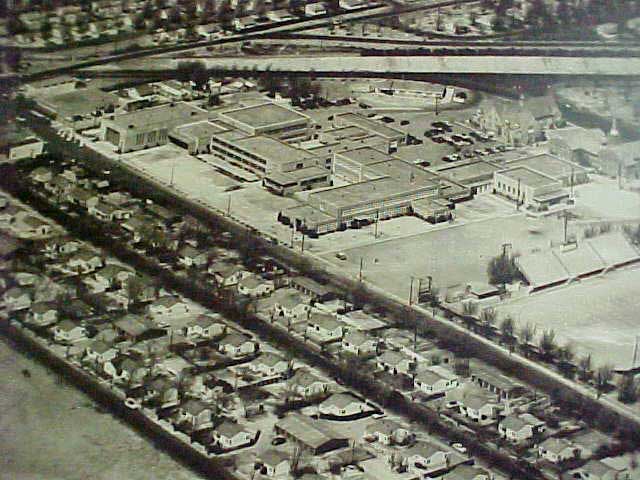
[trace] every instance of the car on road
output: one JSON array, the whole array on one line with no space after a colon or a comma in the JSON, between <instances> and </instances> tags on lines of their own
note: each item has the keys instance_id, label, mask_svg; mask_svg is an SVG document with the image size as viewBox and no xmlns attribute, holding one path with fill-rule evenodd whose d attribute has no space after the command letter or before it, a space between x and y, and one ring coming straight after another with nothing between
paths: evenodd
<instances>
[{"instance_id":1,"label":"car on road","mask_svg":"<svg viewBox=\"0 0 640 480\"><path fill-rule=\"evenodd\" d=\"M275 446L281 445L285 443L286 443L286 438L282 437L275 437L271 442L272 445Z\"/></svg>"},{"instance_id":2,"label":"car on road","mask_svg":"<svg viewBox=\"0 0 640 480\"><path fill-rule=\"evenodd\" d=\"M464 453L463 454L467 453L468 450L467 449L462 443L458 442L451 442L450 445L452 448L460 453Z\"/></svg>"},{"instance_id":3,"label":"car on road","mask_svg":"<svg viewBox=\"0 0 640 480\"><path fill-rule=\"evenodd\" d=\"M446 143L446 141L444 137L440 136L435 136L430 139L433 141L433 142L443 144L441 143Z\"/></svg>"},{"instance_id":4,"label":"car on road","mask_svg":"<svg viewBox=\"0 0 640 480\"><path fill-rule=\"evenodd\" d=\"M400 123L401 126L405 126L410 124L410 121L408 120L402 120Z\"/></svg>"},{"instance_id":5,"label":"car on road","mask_svg":"<svg viewBox=\"0 0 640 480\"><path fill-rule=\"evenodd\" d=\"M381 121L385 123L394 123L395 121L395 119L391 117L387 116L385 116L381 118Z\"/></svg>"},{"instance_id":6,"label":"car on road","mask_svg":"<svg viewBox=\"0 0 640 480\"><path fill-rule=\"evenodd\" d=\"M445 408L449 409L453 409L458 407L462 404L459 401L455 400L451 401L449 401L445 404Z\"/></svg>"},{"instance_id":7,"label":"car on road","mask_svg":"<svg viewBox=\"0 0 640 480\"><path fill-rule=\"evenodd\" d=\"M335 256L340 260L344 261L344 260L348 259L347 258L346 254L342 252L337 252Z\"/></svg>"}]
</instances>

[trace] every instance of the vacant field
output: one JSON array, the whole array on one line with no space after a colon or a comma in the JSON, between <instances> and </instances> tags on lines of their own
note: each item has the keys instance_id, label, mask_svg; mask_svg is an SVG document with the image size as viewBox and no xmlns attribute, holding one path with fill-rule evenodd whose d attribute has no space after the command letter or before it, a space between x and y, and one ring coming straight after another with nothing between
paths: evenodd
<instances>
[{"instance_id":1,"label":"vacant field","mask_svg":"<svg viewBox=\"0 0 640 480\"><path fill-rule=\"evenodd\" d=\"M91 400L80 391L62 382L59 377L35 361L13 350L3 339L0 343L0 374L4 380L0 394L0 478L10 480L83 480L87 479L102 480L126 479L131 480L154 480L159 479L194 480L202 478L153 446L151 442L109 414L100 412ZM28 369L32 378L25 378L21 373L22 369Z\"/></svg>"},{"instance_id":2,"label":"vacant field","mask_svg":"<svg viewBox=\"0 0 640 480\"><path fill-rule=\"evenodd\" d=\"M640 335L640 325L638 321L638 287L640 283L640 268L610 272L603 277L588 279L578 284L516 300L498 308L501 315L509 313L520 326L528 322L536 325L538 332L547 329L554 329L561 344L569 342L574 344L579 355L590 353L596 364L610 363L617 367L629 367L631 363L636 335Z\"/></svg>"},{"instance_id":3,"label":"vacant field","mask_svg":"<svg viewBox=\"0 0 640 480\"><path fill-rule=\"evenodd\" d=\"M623 220L640 219L640 196L638 193L619 189L617 181L606 177L596 175L592 175L590 183L576 187L576 209L575 213L587 219Z\"/></svg>"},{"instance_id":4,"label":"vacant field","mask_svg":"<svg viewBox=\"0 0 640 480\"><path fill-rule=\"evenodd\" d=\"M489 259L499 253L503 243L512 243L513 251L524 253L532 249L548 247L550 240L561 240L562 224L557 218L547 218L536 222L538 229L536 233L529 232L531 221L522 215L476 222L442 229L437 229L424 233L343 250L347 256L347 260L341 261L336 258L333 252L324 254L325 258L344 268L345 273L357 275L361 257L364 263L364 275L367 280L397 295L408 297L410 277L425 277L431 274L436 285L444 288L471 281L487 281L486 270ZM388 222L382 222L383 230Z\"/></svg>"}]
</instances>

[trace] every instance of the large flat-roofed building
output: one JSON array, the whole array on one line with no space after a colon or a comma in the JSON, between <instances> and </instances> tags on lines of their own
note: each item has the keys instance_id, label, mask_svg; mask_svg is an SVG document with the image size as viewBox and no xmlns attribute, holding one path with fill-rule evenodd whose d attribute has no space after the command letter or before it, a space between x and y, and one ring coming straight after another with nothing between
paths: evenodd
<instances>
[{"instance_id":1,"label":"large flat-roofed building","mask_svg":"<svg viewBox=\"0 0 640 480\"><path fill-rule=\"evenodd\" d=\"M309 117L289 108L268 102L260 104L242 107L219 113L219 117L223 122L227 123L251 136L264 135L270 136L287 142L308 140L312 137L314 126L313 122Z\"/></svg>"},{"instance_id":2,"label":"large flat-roofed building","mask_svg":"<svg viewBox=\"0 0 640 480\"><path fill-rule=\"evenodd\" d=\"M469 188L472 194L479 194L491 192L493 189L493 174L501 168L488 162L480 161L471 161L465 164L453 165L446 164L436 169L435 169L440 176Z\"/></svg>"},{"instance_id":3,"label":"large flat-roofed building","mask_svg":"<svg viewBox=\"0 0 640 480\"><path fill-rule=\"evenodd\" d=\"M581 184L585 183L589 181L587 170L584 168L571 162L563 160L555 156L548 154L540 154L507 162L504 167L509 168L521 166L529 168L560 181L563 185L567 186Z\"/></svg>"},{"instance_id":4,"label":"large flat-roofed building","mask_svg":"<svg viewBox=\"0 0 640 480\"><path fill-rule=\"evenodd\" d=\"M369 146L364 146L355 149L343 151L335 152L332 168L333 174L346 180L352 182L360 182L367 179L376 178L380 176L366 167L396 158L389 155Z\"/></svg>"},{"instance_id":5,"label":"large flat-roofed building","mask_svg":"<svg viewBox=\"0 0 640 480\"><path fill-rule=\"evenodd\" d=\"M228 129L224 127L206 120L185 125L179 126L169 132L169 138L172 142L181 147L186 149L191 154L197 154L206 153L210 151L211 140L214 134L222 133Z\"/></svg>"},{"instance_id":6,"label":"large flat-roofed building","mask_svg":"<svg viewBox=\"0 0 640 480\"><path fill-rule=\"evenodd\" d=\"M518 166L494 173L494 191L531 209L536 210L545 210L552 206L566 202L569 198L569 192L563 187L562 183L554 178L527 167Z\"/></svg>"},{"instance_id":7,"label":"large flat-roofed building","mask_svg":"<svg viewBox=\"0 0 640 480\"><path fill-rule=\"evenodd\" d=\"M297 191L314 189L331 185L331 176L329 171L324 168L316 166L312 166L297 170L293 170L288 172L273 172L267 175L263 180L263 185L271 191L280 195L286 195Z\"/></svg>"},{"instance_id":8,"label":"large flat-roofed building","mask_svg":"<svg viewBox=\"0 0 640 480\"><path fill-rule=\"evenodd\" d=\"M181 125L207 119L209 115L207 111L183 102L178 102L131 112L115 114L103 119L101 123L101 138L117 146L120 153L143 149L168 143L169 131Z\"/></svg>"},{"instance_id":9,"label":"large flat-roofed building","mask_svg":"<svg viewBox=\"0 0 640 480\"><path fill-rule=\"evenodd\" d=\"M334 115L333 124L334 127L341 127L354 126L383 138L389 142L389 152L395 151L399 145L405 142L407 137L406 133L376 121L355 113L348 112Z\"/></svg>"},{"instance_id":10,"label":"large flat-roofed building","mask_svg":"<svg viewBox=\"0 0 640 480\"><path fill-rule=\"evenodd\" d=\"M66 126L72 127L76 130L80 130L99 126L104 111L114 111L119 104L120 98L113 93L105 92L97 88L81 88L62 93L58 93L54 95L42 96L37 97L38 108L45 113Z\"/></svg>"}]
</instances>

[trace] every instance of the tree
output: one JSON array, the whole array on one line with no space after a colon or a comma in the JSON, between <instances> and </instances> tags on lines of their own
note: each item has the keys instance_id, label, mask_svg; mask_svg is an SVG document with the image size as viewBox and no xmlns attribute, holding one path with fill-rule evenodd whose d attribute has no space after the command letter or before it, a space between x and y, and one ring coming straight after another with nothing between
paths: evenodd
<instances>
[{"instance_id":1,"label":"tree","mask_svg":"<svg viewBox=\"0 0 640 480\"><path fill-rule=\"evenodd\" d=\"M15 14L11 14L7 19L6 28L9 35L12 36L19 34L27 33L27 28L23 21Z\"/></svg>"},{"instance_id":2,"label":"tree","mask_svg":"<svg viewBox=\"0 0 640 480\"><path fill-rule=\"evenodd\" d=\"M258 19L263 20L267 18L267 8L265 0L256 0L254 9Z\"/></svg>"},{"instance_id":3,"label":"tree","mask_svg":"<svg viewBox=\"0 0 640 480\"><path fill-rule=\"evenodd\" d=\"M520 279L521 275L519 271L514 257L508 254L507 250L505 248L500 255L491 259L489 263L487 272L489 277L490 283L496 285L503 285L511 283L516 280Z\"/></svg>"},{"instance_id":4,"label":"tree","mask_svg":"<svg viewBox=\"0 0 640 480\"><path fill-rule=\"evenodd\" d=\"M10 70L16 72L19 68L22 57L21 50L16 48L6 48L4 56L5 62L7 66Z\"/></svg>"},{"instance_id":5,"label":"tree","mask_svg":"<svg viewBox=\"0 0 640 480\"><path fill-rule=\"evenodd\" d=\"M155 10L153 5L152 5L151 1L147 1L144 5L142 11L142 15L144 19L148 19L148 20L152 19L156 10Z\"/></svg>"},{"instance_id":6,"label":"tree","mask_svg":"<svg viewBox=\"0 0 640 480\"><path fill-rule=\"evenodd\" d=\"M520 328L519 334L520 344L525 348L525 352L529 352L529 346L533 339L535 335L536 331L536 326L528 322Z\"/></svg>"},{"instance_id":7,"label":"tree","mask_svg":"<svg viewBox=\"0 0 640 480\"><path fill-rule=\"evenodd\" d=\"M181 15L180 10L176 5L175 7L171 9L168 15L168 21L173 24L176 25L180 25L181 23Z\"/></svg>"},{"instance_id":8,"label":"tree","mask_svg":"<svg viewBox=\"0 0 640 480\"><path fill-rule=\"evenodd\" d=\"M144 291L145 286L140 276L132 276L127 280L126 289L128 300L128 309L130 309L140 298Z\"/></svg>"},{"instance_id":9,"label":"tree","mask_svg":"<svg viewBox=\"0 0 640 480\"><path fill-rule=\"evenodd\" d=\"M492 327L495 323L497 319L497 312L493 307L488 307L483 309L480 315L480 321L487 327Z\"/></svg>"},{"instance_id":10,"label":"tree","mask_svg":"<svg viewBox=\"0 0 640 480\"><path fill-rule=\"evenodd\" d=\"M591 354L581 357L578 362L578 366L579 378L583 381L588 381L592 374L591 369L592 365Z\"/></svg>"},{"instance_id":11,"label":"tree","mask_svg":"<svg viewBox=\"0 0 640 480\"><path fill-rule=\"evenodd\" d=\"M596 388L598 393L598 399L604 391L608 388L609 384L613 377L613 368L608 364L601 366L597 369L595 379Z\"/></svg>"},{"instance_id":12,"label":"tree","mask_svg":"<svg viewBox=\"0 0 640 480\"><path fill-rule=\"evenodd\" d=\"M633 375L628 374L622 376L618 384L618 400L624 403L628 404L633 403L637 401L638 395L639 386Z\"/></svg>"},{"instance_id":13,"label":"tree","mask_svg":"<svg viewBox=\"0 0 640 480\"><path fill-rule=\"evenodd\" d=\"M511 348L515 341L514 333L515 329L514 319L510 316L505 316L500 325L500 329L503 341Z\"/></svg>"},{"instance_id":14,"label":"tree","mask_svg":"<svg viewBox=\"0 0 640 480\"><path fill-rule=\"evenodd\" d=\"M200 61L186 61L178 63L176 71L178 80L185 82L192 81L196 84L196 88L202 90L209 80L209 74L205 64Z\"/></svg>"},{"instance_id":15,"label":"tree","mask_svg":"<svg viewBox=\"0 0 640 480\"><path fill-rule=\"evenodd\" d=\"M543 331L541 338L540 336L539 344L540 352L543 359L548 361L552 359L556 353L557 345L555 339L555 332L552 328L547 330Z\"/></svg>"},{"instance_id":16,"label":"tree","mask_svg":"<svg viewBox=\"0 0 640 480\"><path fill-rule=\"evenodd\" d=\"M142 30L145 29L146 25L145 18L143 14L139 14L134 17L133 24L134 29L138 30Z\"/></svg>"},{"instance_id":17,"label":"tree","mask_svg":"<svg viewBox=\"0 0 640 480\"><path fill-rule=\"evenodd\" d=\"M40 27L40 32L42 37L45 41L50 39L52 35L52 26L48 17L45 17Z\"/></svg>"},{"instance_id":18,"label":"tree","mask_svg":"<svg viewBox=\"0 0 640 480\"><path fill-rule=\"evenodd\" d=\"M231 30L234 18L234 12L230 0L223 0L218 10L217 15L217 19L221 26L225 30Z\"/></svg>"}]
</instances>

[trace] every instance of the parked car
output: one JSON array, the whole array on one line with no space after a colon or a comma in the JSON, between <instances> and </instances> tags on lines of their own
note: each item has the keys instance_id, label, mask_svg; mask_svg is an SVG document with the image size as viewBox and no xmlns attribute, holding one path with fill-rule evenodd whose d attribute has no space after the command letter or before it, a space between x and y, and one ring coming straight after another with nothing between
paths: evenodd
<instances>
[{"instance_id":1,"label":"parked car","mask_svg":"<svg viewBox=\"0 0 640 480\"><path fill-rule=\"evenodd\" d=\"M409 120L402 120L400 123L401 126L405 126L410 124Z\"/></svg>"},{"instance_id":2,"label":"parked car","mask_svg":"<svg viewBox=\"0 0 640 480\"><path fill-rule=\"evenodd\" d=\"M335 256L340 260L346 260L347 258L346 254L342 252L337 252Z\"/></svg>"},{"instance_id":3,"label":"parked car","mask_svg":"<svg viewBox=\"0 0 640 480\"><path fill-rule=\"evenodd\" d=\"M463 454L467 453L467 448L463 446L464 445L458 442L453 442L449 444L452 448L460 453L464 453Z\"/></svg>"}]
</instances>

